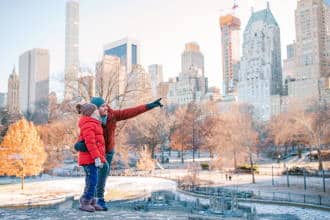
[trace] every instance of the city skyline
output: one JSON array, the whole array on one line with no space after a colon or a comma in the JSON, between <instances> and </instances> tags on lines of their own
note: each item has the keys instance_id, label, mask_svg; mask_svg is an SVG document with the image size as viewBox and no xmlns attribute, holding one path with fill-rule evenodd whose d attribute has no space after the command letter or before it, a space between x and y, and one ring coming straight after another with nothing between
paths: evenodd
<instances>
[{"instance_id":1,"label":"city skyline","mask_svg":"<svg viewBox=\"0 0 330 220\"><path fill-rule=\"evenodd\" d=\"M99 1L95 4L82 0L80 0L80 14L81 18L80 27L80 43L81 51L79 55L82 66L88 66L93 67L101 57L104 44L126 37L132 37L138 39L141 44L141 64L145 67L154 63L163 64L165 80L180 73L180 57L183 45L188 42L195 41L200 45L201 51L205 56L205 75L209 78L210 85L219 87L222 82L219 72L222 72L220 31L218 25L219 16L226 13L220 10L232 7L232 1L210 1L204 5L197 1L154 1L142 0L139 4L126 1L120 3ZM35 48L49 48L51 57L50 70L51 76L64 74L65 16L65 0L56 2L51 0L46 2L37 0L32 0L29 4L16 1L7 1L1 2L0 10L6 8L5 12L1 14L2 20L10 20L1 26L20 27L15 29L9 29L8 36L2 36L2 42L9 42L0 46L3 58L0 62L1 76L0 92L7 91L7 80L13 66L17 66L19 54L28 49ZM281 27L282 53L282 59L286 57L286 45L290 43L295 39L294 20L294 11L297 2L291 2L285 8L281 7L280 1L270 0L270 6ZM244 28L251 13L251 6L258 10L266 7L266 1L258 0L254 1L238 1L239 7L235 14L242 20L242 28ZM164 16L164 12L162 5L170 12L172 16ZM24 9L26 17L16 16ZM23 41L22 37L25 32L27 33ZM31 26L32 20L36 27ZM139 16L142 12L146 16ZM123 16L127 13L131 16ZM119 18L121 22L115 22ZM53 10L47 11L48 7Z\"/></svg>"}]
</instances>

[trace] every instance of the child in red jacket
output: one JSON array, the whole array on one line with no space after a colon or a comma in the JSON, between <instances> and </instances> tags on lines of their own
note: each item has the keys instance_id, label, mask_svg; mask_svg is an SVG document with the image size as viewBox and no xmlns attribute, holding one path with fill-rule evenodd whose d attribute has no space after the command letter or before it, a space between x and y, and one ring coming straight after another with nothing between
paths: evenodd
<instances>
[{"instance_id":1,"label":"child in red jacket","mask_svg":"<svg viewBox=\"0 0 330 220\"><path fill-rule=\"evenodd\" d=\"M86 175L85 180L85 185L84 192L80 200L80 204L79 209L90 212L99 211L104 210L97 203L95 198L94 198L98 176L98 168L102 168L104 163L106 162L105 157L105 144L103 134L103 129L101 125L100 117L99 112L94 104L87 103L77 106L78 112L82 114L79 121L80 135L79 140L84 140L88 151L82 152L81 150L78 155L78 162L80 166L83 166Z\"/></svg>"}]
</instances>

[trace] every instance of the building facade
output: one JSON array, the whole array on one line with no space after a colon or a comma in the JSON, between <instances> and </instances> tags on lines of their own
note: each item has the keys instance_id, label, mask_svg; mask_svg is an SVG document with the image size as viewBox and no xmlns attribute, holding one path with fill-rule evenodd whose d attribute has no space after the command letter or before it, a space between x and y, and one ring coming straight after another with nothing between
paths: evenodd
<instances>
[{"instance_id":1,"label":"building facade","mask_svg":"<svg viewBox=\"0 0 330 220\"><path fill-rule=\"evenodd\" d=\"M253 12L244 31L243 46L243 55L240 64L238 91L238 101L253 105L256 111L257 117L263 120L268 120L274 112L272 109L273 103L272 105L273 96L279 96L282 91L282 79L281 56L280 29L267 3L267 8L261 11Z\"/></svg>"},{"instance_id":2,"label":"building facade","mask_svg":"<svg viewBox=\"0 0 330 220\"><path fill-rule=\"evenodd\" d=\"M148 102L152 100L151 83L150 76L146 70L144 69L142 65L134 65L131 72L129 73L128 73L126 81L127 83L127 92L124 97L123 104L123 106L128 107L137 105Z\"/></svg>"},{"instance_id":3,"label":"building facade","mask_svg":"<svg viewBox=\"0 0 330 220\"><path fill-rule=\"evenodd\" d=\"M87 100L92 97L95 96L95 76L91 75L83 75L85 76L80 76L78 79L78 84L79 96L82 97L86 98Z\"/></svg>"},{"instance_id":4,"label":"building facade","mask_svg":"<svg viewBox=\"0 0 330 220\"><path fill-rule=\"evenodd\" d=\"M7 103L6 105L6 98L7 94L5 93L1 93L0 91L0 108L2 108L6 107Z\"/></svg>"},{"instance_id":5,"label":"building facade","mask_svg":"<svg viewBox=\"0 0 330 220\"><path fill-rule=\"evenodd\" d=\"M127 38L125 38L118 41L105 45L103 51L104 55L107 55L116 56L120 58L121 65L123 65L126 69L127 73L131 73L133 66L134 65L140 64L140 55L139 57L140 50L140 46L139 42L133 39Z\"/></svg>"},{"instance_id":6,"label":"building facade","mask_svg":"<svg viewBox=\"0 0 330 220\"><path fill-rule=\"evenodd\" d=\"M185 49L182 55L182 61L181 59L182 72L170 83L167 97L169 104L178 105L184 105L188 104L193 101L197 101L198 102L205 98L208 88L208 79L204 75L204 56L200 51L197 43L188 43L185 45Z\"/></svg>"},{"instance_id":7,"label":"building facade","mask_svg":"<svg viewBox=\"0 0 330 220\"><path fill-rule=\"evenodd\" d=\"M163 82L163 70L162 65L158 64L153 64L148 66L148 71L150 76L151 82L151 84L152 96L155 97L157 96L157 88L160 83Z\"/></svg>"},{"instance_id":8,"label":"building facade","mask_svg":"<svg viewBox=\"0 0 330 220\"><path fill-rule=\"evenodd\" d=\"M65 66L64 70L65 74L65 85L64 98L68 100L73 98L78 95L78 83L77 83L79 67L79 2L75 0L71 0L66 3L66 12L65 35Z\"/></svg>"},{"instance_id":9,"label":"building facade","mask_svg":"<svg viewBox=\"0 0 330 220\"><path fill-rule=\"evenodd\" d=\"M14 68L11 75L9 76L8 83L8 92L7 107L9 112L12 113L18 113L20 112L19 99L19 78L17 72L16 74L15 66Z\"/></svg>"},{"instance_id":10,"label":"building facade","mask_svg":"<svg viewBox=\"0 0 330 220\"><path fill-rule=\"evenodd\" d=\"M204 74L204 57L200 50L200 49L199 45L195 42L190 42L185 44L185 49L181 56L181 72L184 73L190 72L190 71L194 69L195 70L197 69L203 76Z\"/></svg>"},{"instance_id":11,"label":"building facade","mask_svg":"<svg viewBox=\"0 0 330 220\"><path fill-rule=\"evenodd\" d=\"M297 2L297 7L295 11L296 40L294 43L287 46L287 58L284 62L283 72L287 83L289 100L291 100L321 98L322 94L327 94L327 92L321 92L329 90L328 89L323 82L329 81L330 75L330 7L324 0L301 0Z\"/></svg>"},{"instance_id":12,"label":"building facade","mask_svg":"<svg viewBox=\"0 0 330 220\"><path fill-rule=\"evenodd\" d=\"M240 28L241 24L240 19L232 15L228 15L224 16L221 16L219 21L221 30L222 59L222 67L223 89L223 95L231 95L237 93L237 88L238 72L239 68L237 68L240 58Z\"/></svg>"},{"instance_id":13,"label":"building facade","mask_svg":"<svg viewBox=\"0 0 330 220\"><path fill-rule=\"evenodd\" d=\"M104 55L101 61L96 64L96 79L95 83L96 85L96 92L97 96L104 97L107 101L112 102L113 105L117 105L120 100L120 98L123 94L125 89L126 83L126 78L125 67L121 65L120 57L108 55Z\"/></svg>"},{"instance_id":14,"label":"building facade","mask_svg":"<svg viewBox=\"0 0 330 220\"><path fill-rule=\"evenodd\" d=\"M49 59L50 61L49 53L47 49L32 49L22 54L19 58L19 98L20 109L23 114L29 118L36 118L35 121L40 123L46 121L48 117L48 105L49 83Z\"/></svg>"}]
</instances>

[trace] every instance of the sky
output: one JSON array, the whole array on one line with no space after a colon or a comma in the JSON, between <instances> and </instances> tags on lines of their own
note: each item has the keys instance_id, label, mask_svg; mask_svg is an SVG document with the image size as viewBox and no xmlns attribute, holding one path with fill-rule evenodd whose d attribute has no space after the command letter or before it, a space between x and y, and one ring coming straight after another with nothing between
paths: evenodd
<instances>
[{"instance_id":1,"label":"sky","mask_svg":"<svg viewBox=\"0 0 330 220\"><path fill-rule=\"evenodd\" d=\"M103 45L118 40L127 36L139 40L141 45L140 60L146 70L150 64L162 64L165 80L179 74L181 67L181 53L183 52L185 43L193 41L199 44L205 60L205 74L209 79L209 86L221 86L222 69L221 62L221 34L219 24L219 16L229 12L234 0L100 0L79 0L80 7L79 57L81 66L94 69L95 63L101 59ZM57 81L63 76L65 49L65 4L68 0L0 0L0 92L7 92L7 79L15 64L17 72L19 72L18 65L19 56L29 49L36 48L45 48L50 50L50 60L51 90L59 90ZM296 6L296 0L269 0L271 10L280 27L281 33L282 59L286 58L286 45L292 43L295 38L294 13ZM242 25L241 30L242 35L251 13L251 6L256 11L266 8L266 0L235 0L239 6L235 13L241 20Z\"/></svg>"}]
</instances>

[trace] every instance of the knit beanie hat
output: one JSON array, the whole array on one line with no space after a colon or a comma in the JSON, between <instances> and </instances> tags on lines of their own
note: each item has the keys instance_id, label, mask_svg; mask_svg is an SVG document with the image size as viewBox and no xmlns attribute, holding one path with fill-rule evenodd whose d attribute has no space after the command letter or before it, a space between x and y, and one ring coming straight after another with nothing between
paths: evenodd
<instances>
[{"instance_id":1,"label":"knit beanie hat","mask_svg":"<svg viewBox=\"0 0 330 220\"><path fill-rule=\"evenodd\" d=\"M90 102L93 104L97 106L97 108L98 108L104 104L105 102L103 98L101 97L92 97Z\"/></svg>"},{"instance_id":2,"label":"knit beanie hat","mask_svg":"<svg viewBox=\"0 0 330 220\"><path fill-rule=\"evenodd\" d=\"M81 106L81 111L82 115L89 116L91 116L96 109L97 109L96 105L90 103L86 103Z\"/></svg>"}]
</instances>

